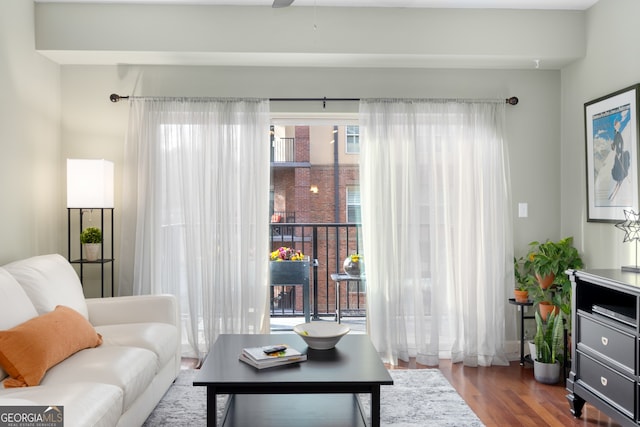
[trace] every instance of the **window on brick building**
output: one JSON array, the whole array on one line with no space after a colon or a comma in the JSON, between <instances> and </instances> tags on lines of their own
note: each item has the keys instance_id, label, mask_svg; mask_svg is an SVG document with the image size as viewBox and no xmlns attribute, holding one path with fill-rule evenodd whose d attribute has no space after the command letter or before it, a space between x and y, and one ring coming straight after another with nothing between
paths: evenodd
<instances>
[{"instance_id":1,"label":"window on brick building","mask_svg":"<svg viewBox=\"0 0 640 427\"><path fill-rule=\"evenodd\" d=\"M347 186L346 189L347 220L348 223L360 223L361 221L360 189L359 186Z\"/></svg>"},{"instance_id":2,"label":"window on brick building","mask_svg":"<svg viewBox=\"0 0 640 427\"><path fill-rule=\"evenodd\" d=\"M355 125L346 125L346 152L350 154L356 154L360 153L359 136L359 126Z\"/></svg>"}]
</instances>

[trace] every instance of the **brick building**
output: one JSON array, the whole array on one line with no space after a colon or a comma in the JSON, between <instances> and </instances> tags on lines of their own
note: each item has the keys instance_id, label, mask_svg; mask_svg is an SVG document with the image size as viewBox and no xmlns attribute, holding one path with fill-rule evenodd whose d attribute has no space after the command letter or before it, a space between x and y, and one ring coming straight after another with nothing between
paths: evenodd
<instances>
[{"instance_id":1,"label":"brick building","mask_svg":"<svg viewBox=\"0 0 640 427\"><path fill-rule=\"evenodd\" d=\"M360 223L359 186L359 154L358 127L349 125L315 125L311 126L273 126L271 130L272 138L272 158L271 199L272 221L292 224L292 226L278 226L272 244L274 249L280 246L292 246L317 259L319 264L312 273L311 288L317 287L317 293L312 292L312 300L316 294L318 299L312 302L312 312L315 305L319 314L335 313L335 283L329 278L332 273L341 272L342 260L352 253L361 252L356 227L350 227L348 232L345 223ZM344 283L341 288L341 308L364 313L364 290L359 282L349 282L346 291ZM274 307L285 313L291 313L291 288L278 288L274 292ZM302 295L298 288L294 307L297 315L302 312ZM315 235L311 232L313 223L319 231Z\"/></svg>"}]
</instances>

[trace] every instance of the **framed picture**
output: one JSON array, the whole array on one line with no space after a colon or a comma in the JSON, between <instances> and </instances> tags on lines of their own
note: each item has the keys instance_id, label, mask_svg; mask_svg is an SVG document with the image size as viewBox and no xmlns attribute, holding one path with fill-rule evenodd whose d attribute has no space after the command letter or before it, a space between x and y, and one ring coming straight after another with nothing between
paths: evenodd
<instances>
[{"instance_id":1,"label":"framed picture","mask_svg":"<svg viewBox=\"0 0 640 427\"><path fill-rule=\"evenodd\" d=\"M624 209L638 212L638 107L640 85L635 85L584 104L585 121L587 184L587 222L617 222L625 219Z\"/></svg>"}]
</instances>

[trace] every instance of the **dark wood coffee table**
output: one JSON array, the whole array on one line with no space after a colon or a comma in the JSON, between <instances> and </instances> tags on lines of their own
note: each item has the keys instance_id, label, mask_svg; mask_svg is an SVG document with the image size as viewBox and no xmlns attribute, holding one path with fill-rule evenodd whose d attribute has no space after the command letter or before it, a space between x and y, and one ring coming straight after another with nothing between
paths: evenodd
<instances>
[{"instance_id":1,"label":"dark wood coffee table","mask_svg":"<svg viewBox=\"0 0 640 427\"><path fill-rule=\"evenodd\" d=\"M304 426L308 427L367 426L366 415L363 413L357 393L371 393L371 426L380 427L380 385L393 385L393 381L367 335L347 334L334 349L321 351L309 349L301 338L294 334L275 334L271 335L220 335L212 347L192 385L207 387L207 426L216 426L216 395L229 394L222 426ZM308 361L274 368L258 370L238 360L242 348L282 343L307 353Z\"/></svg>"}]
</instances>

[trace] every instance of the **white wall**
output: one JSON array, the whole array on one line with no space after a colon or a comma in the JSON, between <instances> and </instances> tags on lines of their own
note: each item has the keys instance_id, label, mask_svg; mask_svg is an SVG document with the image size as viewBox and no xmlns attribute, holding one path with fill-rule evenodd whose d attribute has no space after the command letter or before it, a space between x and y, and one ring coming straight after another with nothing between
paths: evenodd
<instances>
[{"instance_id":1,"label":"white wall","mask_svg":"<svg viewBox=\"0 0 640 427\"><path fill-rule=\"evenodd\" d=\"M0 180L0 265L28 256L56 252L66 255L66 233L65 214L62 188L64 184L63 170L61 166L60 113L60 67L34 51L34 8L32 2L21 0L2 0L0 4Z\"/></svg>"},{"instance_id":2,"label":"white wall","mask_svg":"<svg viewBox=\"0 0 640 427\"><path fill-rule=\"evenodd\" d=\"M640 27L637 22L640 12L640 2L636 0L601 0L587 12L586 38L587 49L585 58L563 69L561 74L562 92L562 142L561 149L562 167L561 180L562 184L561 227L563 235L574 235L580 251L584 253L584 260L588 268L618 268L622 265L635 264L635 244L622 243L624 233L615 228L613 224L586 222L586 165L584 119L584 103L640 82Z\"/></svg>"}]
</instances>

